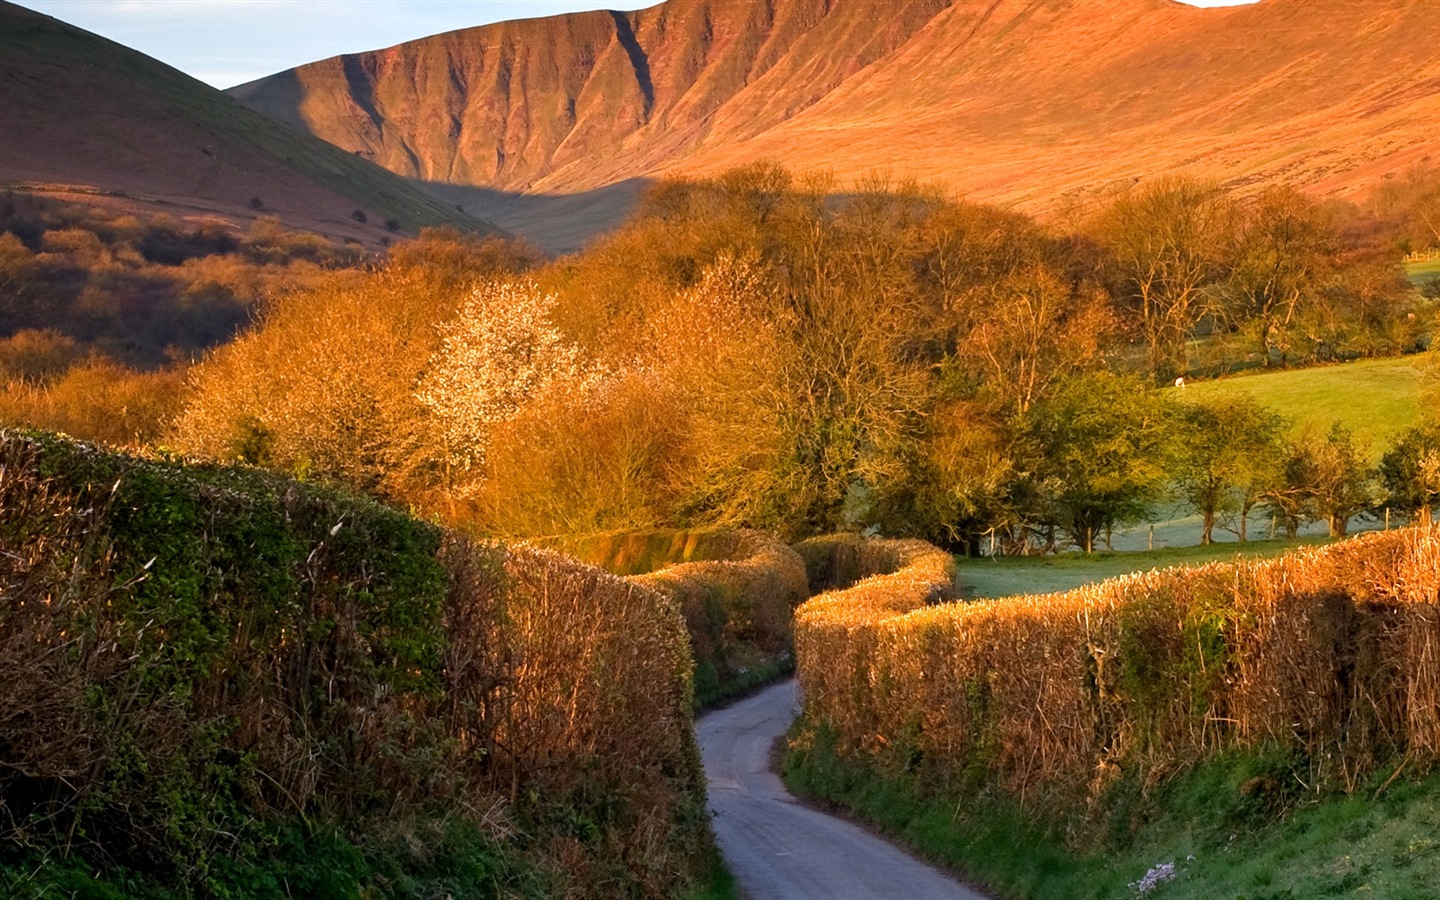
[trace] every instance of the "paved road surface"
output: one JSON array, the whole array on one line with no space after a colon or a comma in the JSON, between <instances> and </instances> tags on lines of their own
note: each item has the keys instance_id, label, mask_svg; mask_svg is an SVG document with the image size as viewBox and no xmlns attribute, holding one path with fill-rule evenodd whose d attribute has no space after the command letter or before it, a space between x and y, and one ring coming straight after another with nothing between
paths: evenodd
<instances>
[{"instance_id":1,"label":"paved road surface","mask_svg":"<svg viewBox=\"0 0 1440 900\"><path fill-rule=\"evenodd\" d=\"M707 776L714 828L720 847L745 896L753 900L865 900L872 898L887 900L982 900L986 898L857 826L799 804L770 770L770 754L775 741L789 726L798 710L793 681L786 681L727 708L707 714L697 722L697 734Z\"/></svg>"}]
</instances>

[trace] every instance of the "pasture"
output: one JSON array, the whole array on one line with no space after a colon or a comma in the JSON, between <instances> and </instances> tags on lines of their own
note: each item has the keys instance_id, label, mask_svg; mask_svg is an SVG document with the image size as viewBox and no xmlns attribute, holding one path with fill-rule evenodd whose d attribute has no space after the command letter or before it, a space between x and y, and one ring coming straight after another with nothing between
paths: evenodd
<instances>
[{"instance_id":1,"label":"pasture","mask_svg":"<svg viewBox=\"0 0 1440 900\"><path fill-rule=\"evenodd\" d=\"M1409 356L1396 358L1373 359L1308 368L1235 376L1191 383L1183 389L1188 397L1209 398L1247 394L1286 418L1297 429L1311 429L1323 436L1337 421L1369 445L1371 458L1376 462L1396 436L1420 420L1419 394L1423 356Z\"/></svg>"},{"instance_id":2,"label":"pasture","mask_svg":"<svg viewBox=\"0 0 1440 900\"><path fill-rule=\"evenodd\" d=\"M1329 540L1323 537L1309 537L1294 541L1278 540L1251 541L1244 544L1218 543L1207 546L1168 547L1152 551L1100 552L1089 555L1070 553L1048 556L983 558L979 559L957 558L958 570L957 576L963 596L972 599L1059 592L1126 574L1176 566L1200 565L1217 561L1232 561L1238 557L1269 558L1293 549L1325 543Z\"/></svg>"},{"instance_id":3,"label":"pasture","mask_svg":"<svg viewBox=\"0 0 1440 900\"><path fill-rule=\"evenodd\" d=\"M1419 286L1440 277L1440 256L1436 258L1406 262L1404 266L1406 276L1412 284Z\"/></svg>"}]
</instances>

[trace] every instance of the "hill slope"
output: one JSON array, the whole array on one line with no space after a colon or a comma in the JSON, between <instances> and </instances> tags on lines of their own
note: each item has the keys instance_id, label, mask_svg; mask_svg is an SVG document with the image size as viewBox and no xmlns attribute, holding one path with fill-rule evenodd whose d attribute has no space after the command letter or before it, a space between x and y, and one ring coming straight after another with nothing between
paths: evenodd
<instances>
[{"instance_id":1,"label":"hill slope","mask_svg":"<svg viewBox=\"0 0 1440 900\"><path fill-rule=\"evenodd\" d=\"M1440 111L1439 18L1428 3L1399 0L1265 0L1253 6L1203 10L1167 0L765 0L672 0L635 13L597 12L505 23L444 34L382 50L319 61L232 89L245 102L412 178L528 193L577 193L665 172L708 172L755 159L775 159L797 168L828 168L845 179L879 170L942 180L978 198L1045 206L1161 171L1183 170L1256 186L1284 179L1323 193L1356 191L1410 165L1440 146L1429 125Z\"/></svg>"},{"instance_id":2,"label":"hill slope","mask_svg":"<svg viewBox=\"0 0 1440 900\"><path fill-rule=\"evenodd\" d=\"M233 219L253 217L252 198L259 198L262 212L279 215L291 226L374 242L385 236L384 221L394 219L405 229L446 222L477 230L488 229L417 186L365 160L257 114L226 95L144 55L41 14L0 1L0 145L0 182L46 191L117 195L123 201L178 213L214 213ZM350 218L356 208L367 211L369 227Z\"/></svg>"}]
</instances>

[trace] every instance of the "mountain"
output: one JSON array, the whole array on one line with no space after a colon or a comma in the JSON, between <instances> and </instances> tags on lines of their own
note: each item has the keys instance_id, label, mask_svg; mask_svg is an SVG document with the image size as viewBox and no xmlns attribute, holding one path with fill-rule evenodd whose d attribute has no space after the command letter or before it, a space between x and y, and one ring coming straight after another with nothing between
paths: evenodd
<instances>
[{"instance_id":1,"label":"mountain","mask_svg":"<svg viewBox=\"0 0 1440 900\"><path fill-rule=\"evenodd\" d=\"M669 173L705 173L761 158L854 179L879 171L939 180L975 197L1041 210L1159 173L1179 170L1255 187L1284 180L1321 193L1352 194L1440 150L1433 124L1440 107L1440 19L1431 0L1265 0L1250 6L1203 9L1163 0L669 0L638 12L594 12L495 24L316 62L231 89L244 103L414 179L533 197L567 208L555 195L624 197L615 187Z\"/></svg>"},{"instance_id":2,"label":"mountain","mask_svg":"<svg viewBox=\"0 0 1440 900\"><path fill-rule=\"evenodd\" d=\"M404 229L448 223L475 230L493 230L406 179L310 135L294 131L222 93L140 53L35 12L0 1L0 165L0 187L64 196L85 196L180 216L214 214L237 222L261 214L279 215L289 226L374 244L387 236L387 219ZM366 212L367 226L353 216L356 209Z\"/></svg>"}]
</instances>

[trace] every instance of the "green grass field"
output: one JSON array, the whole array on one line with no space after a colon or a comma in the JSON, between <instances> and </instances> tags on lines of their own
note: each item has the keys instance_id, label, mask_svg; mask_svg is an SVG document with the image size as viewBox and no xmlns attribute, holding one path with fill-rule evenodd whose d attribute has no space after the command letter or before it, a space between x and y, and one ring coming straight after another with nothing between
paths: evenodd
<instances>
[{"instance_id":1,"label":"green grass field","mask_svg":"<svg viewBox=\"0 0 1440 900\"><path fill-rule=\"evenodd\" d=\"M1247 394L1287 418L1298 429L1311 428L1323 435L1338 421L1369 445L1371 455L1376 461L1397 435L1420 421L1420 406L1418 396L1422 375L1417 366L1424 358L1415 356L1390 359L1374 359L1318 367L1243 375L1192 383L1183 389L1189 397L1205 398Z\"/></svg>"},{"instance_id":2,"label":"green grass field","mask_svg":"<svg viewBox=\"0 0 1440 900\"><path fill-rule=\"evenodd\" d=\"M987 598L1062 591L1125 574L1160 568L1232 560L1239 556L1250 558L1269 558L1300 547L1326 543L1328 538L1300 538L1295 541L1273 540L1169 548L1146 551L1083 554L1071 553L1055 556L958 559L958 575L964 595L969 598Z\"/></svg>"},{"instance_id":3,"label":"green grass field","mask_svg":"<svg viewBox=\"0 0 1440 900\"><path fill-rule=\"evenodd\" d=\"M1408 263L1404 265L1406 275L1412 284L1419 285L1440 277L1440 259L1433 259Z\"/></svg>"}]
</instances>

